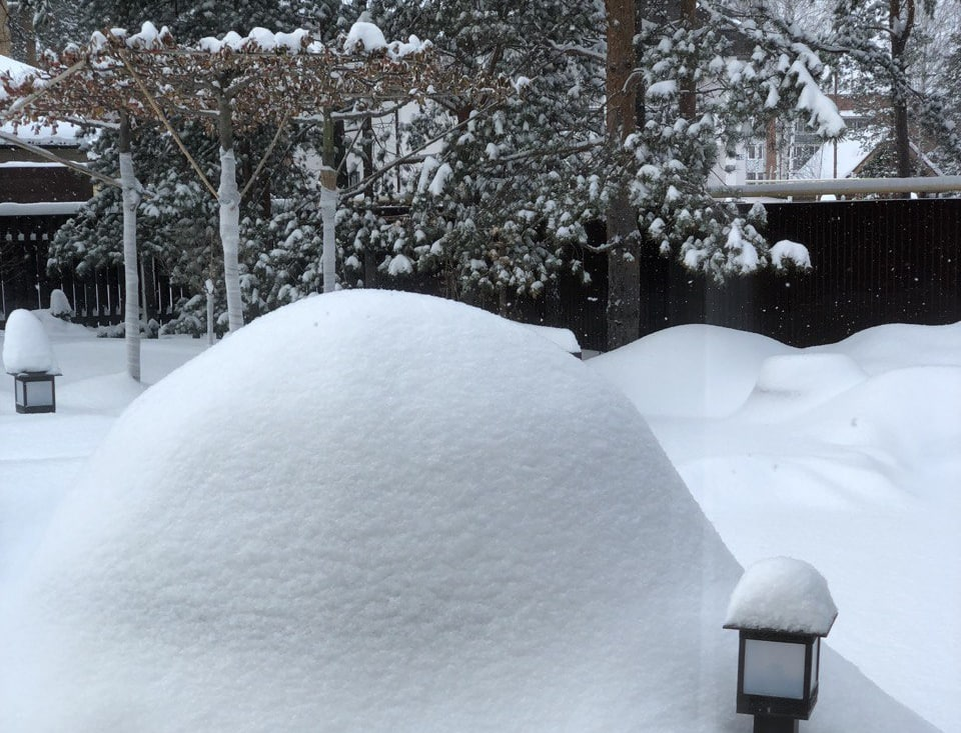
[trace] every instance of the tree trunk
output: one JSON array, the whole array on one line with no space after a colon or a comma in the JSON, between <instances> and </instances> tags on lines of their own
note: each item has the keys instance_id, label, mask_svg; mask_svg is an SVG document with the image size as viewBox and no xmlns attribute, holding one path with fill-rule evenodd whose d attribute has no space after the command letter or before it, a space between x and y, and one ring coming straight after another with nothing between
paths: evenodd
<instances>
[{"instance_id":1,"label":"tree trunk","mask_svg":"<svg viewBox=\"0 0 961 733\"><path fill-rule=\"evenodd\" d=\"M233 333L243 327L244 323L239 273L239 220L240 194L237 182L236 160L233 148L233 134L230 101L223 97L220 101L220 109L218 123L219 131L221 172L218 193L220 235L224 258L224 270L229 332Z\"/></svg>"},{"instance_id":2,"label":"tree trunk","mask_svg":"<svg viewBox=\"0 0 961 733\"><path fill-rule=\"evenodd\" d=\"M0 55L12 57L12 47L11 20L7 0L0 0Z\"/></svg>"},{"instance_id":3,"label":"tree trunk","mask_svg":"<svg viewBox=\"0 0 961 733\"><path fill-rule=\"evenodd\" d=\"M636 213L631 205L628 192L624 186L612 197L606 216L609 248L608 266L607 341L608 349L617 348L638 339L640 331L640 288L639 265L637 254L638 238ZM635 87L629 79L636 63L633 42L635 28L635 8L633 0L605 0L607 24L607 49L606 82L607 109L606 126L612 145L619 146L636 126L636 98Z\"/></svg>"},{"instance_id":4,"label":"tree trunk","mask_svg":"<svg viewBox=\"0 0 961 733\"><path fill-rule=\"evenodd\" d=\"M911 177L912 173L908 119L907 99L897 83L892 82L892 117L897 169L897 176L902 178ZM891 40L891 55L895 65L903 70L905 49L915 21L915 0L889 0L889 29Z\"/></svg>"},{"instance_id":5,"label":"tree trunk","mask_svg":"<svg viewBox=\"0 0 961 733\"><path fill-rule=\"evenodd\" d=\"M208 346L212 346L216 341L216 335L214 327L215 310L214 307L214 285L212 280L208 278L204 285L206 301L207 339Z\"/></svg>"},{"instance_id":6,"label":"tree trunk","mask_svg":"<svg viewBox=\"0 0 961 733\"><path fill-rule=\"evenodd\" d=\"M38 65L37 46L37 37L34 22L34 10L32 7L24 6L21 1L20 8L20 25L23 32L25 47L25 61L28 65L36 67Z\"/></svg>"},{"instance_id":7,"label":"tree trunk","mask_svg":"<svg viewBox=\"0 0 961 733\"><path fill-rule=\"evenodd\" d=\"M323 224L323 250L322 254L323 292L328 293L334 292L336 285L336 233L335 224L338 200L337 181L337 173L335 167L334 122L329 114L325 116L324 133L323 167L320 174L321 187L320 211Z\"/></svg>"},{"instance_id":8,"label":"tree trunk","mask_svg":"<svg viewBox=\"0 0 961 733\"><path fill-rule=\"evenodd\" d=\"M362 122L363 130L363 142L361 146L361 153L364 169L363 175L365 179L369 179L374 170L374 139L373 122L371 117L365 117ZM373 288L377 286L378 276L376 257L372 250L373 244L368 241L363 253L364 281L364 287ZM373 201L374 195L374 187L372 181L366 188L364 194L368 200Z\"/></svg>"},{"instance_id":9,"label":"tree trunk","mask_svg":"<svg viewBox=\"0 0 961 733\"><path fill-rule=\"evenodd\" d=\"M125 286L124 320L126 357L128 375L139 382L141 375L139 292L139 278L137 256L137 210L140 200L139 188L134 169L131 148L129 117L126 112L121 112L118 147L120 174L122 190L123 230L123 251Z\"/></svg>"}]
</instances>

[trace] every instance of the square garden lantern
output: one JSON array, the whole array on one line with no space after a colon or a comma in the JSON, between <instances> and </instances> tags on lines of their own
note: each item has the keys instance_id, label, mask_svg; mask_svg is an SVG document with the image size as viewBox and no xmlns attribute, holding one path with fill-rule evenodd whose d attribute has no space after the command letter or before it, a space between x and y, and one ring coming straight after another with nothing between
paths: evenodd
<instances>
[{"instance_id":1,"label":"square garden lantern","mask_svg":"<svg viewBox=\"0 0 961 733\"><path fill-rule=\"evenodd\" d=\"M56 406L55 383L56 372L21 372L13 375L15 380L15 404L16 412L30 414L55 412Z\"/></svg>"},{"instance_id":2,"label":"square garden lantern","mask_svg":"<svg viewBox=\"0 0 961 733\"><path fill-rule=\"evenodd\" d=\"M35 413L54 412L56 407L55 390L55 378L60 372L42 322L32 312L18 308L10 314L5 325L2 358L6 371L15 378L15 407L17 413Z\"/></svg>"},{"instance_id":3,"label":"square garden lantern","mask_svg":"<svg viewBox=\"0 0 961 733\"><path fill-rule=\"evenodd\" d=\"M739 644L737 690L737 713L754 715L754 733L797 733L799 720L808 720L818 697L820 663L820 639L828 634L838 613L824 579L810 564L784 557L761 561L747 570L732 595L724 628L739 630Z\"/></svg>"}]
</instances>

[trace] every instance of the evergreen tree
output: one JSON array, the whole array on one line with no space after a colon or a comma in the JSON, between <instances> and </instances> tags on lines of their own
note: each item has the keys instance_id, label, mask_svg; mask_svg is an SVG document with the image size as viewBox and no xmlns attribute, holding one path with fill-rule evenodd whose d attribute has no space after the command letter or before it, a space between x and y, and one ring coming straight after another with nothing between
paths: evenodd
<instances>
[{"instance_id":1,"label":"evergreen tree","mask_svg":"<svg viewBox=\"0 0 961 733\"><path fill-rule=\"evenodd\" d=\"M441 151L428 155L421 170L408 174L401 192L411 196L410 219L381 226L375 237L368 218L360 217L359 247L380 246L381 271L394 276L416 272L437 274L448 296L485 303L505 313L518 296L541 296L563 266L583 273L578 252L587 243L583 225L590 213L579 209L574 181L585 172L582 144L597 137L601 120L598 65L602 46L600 15L593 3L547 0L520 6L511 1L406 3L394 0L378 0L370 5L373 18L395 36L412 31L432 39L461 74L502 74L516 81L519 92L498 108L479 106L453 95L424 108L405 129L407 146L413 148L456 125L443 139Z\"/></svg>"},{"instance_id":2,"label":"evergreen tree","mask_svg":"<svg viewBox=\"0 0 961 733\"><path fill-rule=\"evenodd\" d=\"M703 2L699 11L671 17L672 4L607 2L608 24L599 5L563 0L543 0L520 8L508 2L425 2L414 4L381 0L371 5L375 17L398 32L402 26L425 32L464 70L483 68L522 78L523 91L496 112L460 107L451 99L442 111L461 126L445 138L443 150L426 158L419 176L410 175L406 184L412 196L412 215L407 223L381 226L377 238L364 218L362 246L380 245L386 272L406 273L410 268L441 273L449 296L470 299L480 296L503 311L519 295L541 295L563 267L581 271L580 249L586 245L585 222L608 217L608 241L601 249L611 253L609 330L619 330L614 345L637 337L637 249L643 243L717 277L750 272L768 262L758 216L745 220L733 208L714 202L705 191L709 175L740 140L760 129L772 115L801 117L826 138L838 135L844 127L833 105L817 86L824 70L816 54L757 3L751 5L752 18L745 18L733 3ZM427 139L441 114L427 108L408 130L410 140ZM610 27L626 31L627 45L613 48ZM604 88L606 71L620 69L619 75Z\"/></svg>"},{"instance_id":3,"label":"evergreen tree","mask_svg":"<svg viewBox=\"0 0 961 733\"><path fill-rule=\"evenodd\" d=\"M961 140L949 111L956 96L954 79L942 77L945 81L932 83L936 77L919 73L918 66L926 36L923 27L917 32L921 18L934 12L936 8L935 0L838 0L833 31L823 42L824 48L834 54L844 69L852 87L860 91L868 105L879 109L882 128L867 131L875 141L888 140L894 151L893 166L875 169L889 175L908 176L913 174L909 139L924 144L927 140L936 147L933 156L947 173L961 172Z\"/></svg>"}]
</instances>

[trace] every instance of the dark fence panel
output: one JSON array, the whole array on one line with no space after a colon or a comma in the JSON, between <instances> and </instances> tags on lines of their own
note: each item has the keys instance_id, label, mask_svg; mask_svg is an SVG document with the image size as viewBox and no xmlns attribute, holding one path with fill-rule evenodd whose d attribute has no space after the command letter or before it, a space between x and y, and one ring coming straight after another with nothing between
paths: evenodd
<instances>
[{"instance_id":1,"label":"dark fence panel","mask_svg":"<svg viewBox=\"0 0 961 733\"><path fill-rule=\"evenodd\" d=\"M646 250L641 257L641 336L673 325L704 323L759 333L796 346L832 343L871 326L895 322L936 325L961 321L961 198L767 204L769 241L787 239L805 244L811 255L813 270L779 273L770 270L717 283L711 278L688 271L672 260ZM588 297L606 297L606 259L599 256L587 259L594 291L563 282L560 290L562 318L551 324L572 327L585 349L605 349L604 302L585 302ZM592 242L601 243L604 236L603 230L592 232Z\"/></svg>"},{"instance_id":2,"label":"dark fence panel","mask_svg":"<svg viewBox=\"0 0 961 733\"><path fill-rule=\"evenodd\" d=\"M791 344L802 346L834 342L869 327L894 322L936 325L961 321L961 278L957 261L961 253L961 199L874 200L870 201L802 203L767 205L770 241L788 239L806 244L811 254L813 270L783 277L769 271L756 277L761 329L752 329Z\"/></svg>"},{"instance_id":3,"label":"dark fence panel","mask_svg":"<svg viewBox=\"0 0 961 733\"><path fill-rule=\"evenodd\" d=\"M756 332L796 346L830 343L872 326L894 322L936 325L961 321L961 199L895 200L767 204L769 241L788 239L805 244L812 255L812 271L781 273L766 271L747 277L733 277L722 284L688 271L675 262L647 250L641 256L641 335L685 323L704 323ZM14 307L48 307L50 290L60 287L68 294L81 321L93 326L122 322L123 300L122 270L107 267L88 280L74 279L68 272L56 279L46 276L47 243L64 217L0 217L0 310L8 314ZM585 349L604 350L606 341L607 257L587 250L581 254L592 283L585 287L574 274L561 275L557 289L545 298L517 303L511 316L534 323L571 328ZM146 267L150 315L160 321L169 320L172 305L182 293L151 266ZM602 225L588 232L594 244L604 241Z\"/></svg>"},{"instance_id":4,"label":"dark fence panel","mask_svg":"<svg viewBox=\"0 0 961 733\"><path fill-rule=\"evenodd\" d=\"M90 327L116 325L124 320L124 279L122 266L104 267L84 279L77 277L68 269L52 275L47 272L47 256L49 241L69 216L24 216L19 217L0 217L0 330L4 325L6 315L17 308L34 309L49 307L51 292L55 289L63 289L75 311L74 321ZM149 317L163 323L174 317L173 306L184 294L183 289L170 283L169 279L149 260L144 268L145 282L141 284L142 291L146 286Z\"/></svg>"}]
</instances>

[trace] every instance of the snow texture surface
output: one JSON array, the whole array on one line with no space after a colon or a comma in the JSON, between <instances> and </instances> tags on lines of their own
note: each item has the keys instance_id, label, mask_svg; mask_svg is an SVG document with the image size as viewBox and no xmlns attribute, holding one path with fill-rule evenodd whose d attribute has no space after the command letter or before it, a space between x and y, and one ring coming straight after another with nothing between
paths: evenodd
<instances>
[{"instance_id":1,"label":"snow texture surface","mask_svg":"<svg viewBox=\"0 0 961 733\"><path fill-rule=\"evenodd\" d=\"M720 637L721 612L738 571L633 407L573 358L529 330L468 307L414 295L352 292L308 299L256 321L144 393L120 419L90 464L86 481L64 500L14 612L3 647L26 662L0 677L0 725L4 730L295 731L597 731L657 729L668 722L663 711L640 700L674 699L699 676L702 637ZM734 719L725 688L731 677L728 663L703 669L707 684L668 718L707 702L718 718ZM674 633L654 634L644 619L668 620L695 641L682 646Z\"/></svg>"},{"instance_id":2,"label":"snow texture surface","mask_svg":"<svg viewBox=\"0 0 961 733\"><path fill-rule=\"evenodd\" d=\"M518 325L455 304L409 295L352 291L308 299L249 325L148 389L119 420L116 413L143 388L121 373L124 345L40 313L67 370L55 415L15 416L11 398L0 404L0 719L4 733L223 731L561 732L608 731L744 733L751 721L734 713L737 636L720 628L731 593L742 573L682 486L638 414L583 364ZM822 733L867 729L882 733L934 731L827 646L822 649L820 705L805 730ZM144 381L149 385L204 348L199 340L172 338L144 342ZM746 352L726 334L711 340L713 353L737 356ZM112 423L111 431L76 484L73 472ZM741 363L748 375L757 353Z\"/></svg>"},{"instance_id":3,"label":"snow texture surface","mask_svg":"<svg viewBox=\"0 0 961 733\"><path fill-rule=\"evenodd\" d=\"M863 331L835 344L797 349L755 334L702 325L681 326L662 331L586 363L621 387L646 418L691 491L736 557L745 567L771 556L803 557L827 577L840 613L827 641L883 689L947 733L961 733L961 493L961 411L961 323L939 326L888 324ZM823 716L832 685L823 683L817 717Z\"/></svg>"},{"instance_id":4,"label":"snow texture surface","mask_svg":"<svg viewBox=\"0 0 961 733\"><path fill-rule=\"evenodd\" d=\"M10 313L6 321L2 355L3 364L7 374L16 374L25 372L58 373L59 369L48 337L40 320L29 311L20 308Z\"/></svg>"},{"instance_id":5,"label":"snow texture surface","mask_svg":"<svg viewBox=\"0 0 961 733\"><path fill-rule=\"evenodd\" d=\"M582 350L575 335L570 329L544 326L529 324L525 324L526 328L554 343L568 353L573 354L580 354Z\"/></svg>"},{"instance_id":6,"label":"snow texture surface","mask_svg":"<svg viewBox=\"0 0 961 733\"><path fill-rule=\"evenodd\" d=\"M793 558L777 557L759 561L747 569L733 592L727 612L725 626L741 629L768 630L827 636L838 612L824 578L811 564Z\"/></svg>"}]
</instances>

